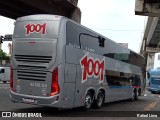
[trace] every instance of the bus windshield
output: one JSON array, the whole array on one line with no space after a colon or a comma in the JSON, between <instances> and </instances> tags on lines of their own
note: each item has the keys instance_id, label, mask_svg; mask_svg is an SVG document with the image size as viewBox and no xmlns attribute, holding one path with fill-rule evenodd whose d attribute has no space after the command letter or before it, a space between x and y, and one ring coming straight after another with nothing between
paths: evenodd
<instances>
[{"instance_id":1,"label":"bus windshield","mask_svg":"<svg viewBox=\"0 0 160 120\"><path fill-rule=\"evenodd\" d=\"M160 69L153 69L149 71L148 71L149 85L149 89L151 92L152 93L159 93L160 91Z\"/></svg>"},{"instance_id":2,"label":"bus windshield","mask_svg":"<svg viewBox=\"0 0 160 120\"><path fill-rule=\"evenodd\" d=\"M152 83L150 84L159 84L160 86L160 78L153 77L153 79L152 77L150 82Z\"/></svg>"}]
</instances>

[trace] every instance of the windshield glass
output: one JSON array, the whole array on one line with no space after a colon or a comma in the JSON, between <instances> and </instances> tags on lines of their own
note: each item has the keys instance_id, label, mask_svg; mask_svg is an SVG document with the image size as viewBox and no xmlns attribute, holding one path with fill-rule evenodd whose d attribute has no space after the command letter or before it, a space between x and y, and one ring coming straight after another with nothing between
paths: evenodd
<instances>
[{"instance_id":1,"label":"windshield glass","mask_svg":"<svg viewBox=\"0 0 160 120\"><path fill-rule=\"evenodd\" d=\"M160 86L160 78L151 78L151 84L159 84Z\"/></svg>"}]
</instances>

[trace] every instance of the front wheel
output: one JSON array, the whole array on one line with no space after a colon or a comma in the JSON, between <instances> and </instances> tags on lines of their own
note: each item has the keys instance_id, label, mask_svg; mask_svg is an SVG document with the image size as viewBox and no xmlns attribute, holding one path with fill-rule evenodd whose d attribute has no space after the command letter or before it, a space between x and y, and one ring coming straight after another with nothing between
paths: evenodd
<instances>
[{"instance_id":1,"label":"front wheel","mask_svg":"<svg viewBox=\"0 0 160 120\"><path fill-rule=\"evenodd\" d=\"M156 94L156 91L151 91L152 94Z\"/></svg>"},{"instance_id":2,"label":"front wheel","mask_svg":"<svg viewBox=\"0 0 160 120\"><path fill-rule=\"evenodd\" d=\"M94 106L95 108L99 108L103 106L104 100L104 95L102 91L99 91L97 97L97 98L94 102Z\"/></svg>"},{"instance_id":3,"label":"front wheel","mask_svg":"<svg viewBox=\"0 0 160 120\"><path fill-rule=\"evenodd\" d=\"M3 81L3 83L7 83L7 81Z\"/></svg>"}]
</instances>

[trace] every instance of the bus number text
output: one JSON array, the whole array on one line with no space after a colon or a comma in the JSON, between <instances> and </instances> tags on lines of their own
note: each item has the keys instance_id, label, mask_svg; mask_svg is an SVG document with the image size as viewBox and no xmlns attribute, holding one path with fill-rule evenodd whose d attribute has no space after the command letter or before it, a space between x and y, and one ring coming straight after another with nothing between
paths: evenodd
<instances>
[{"instance_id":1,"label":"bus number text","mask_svg":"<svg viewBox=\"0 0 160 120\"><path fill-rule=\"evenodd\" d=\"M86 54L80 61L80 62L82 69L82 83L86 81L87 79L87 77L91 77L94 76L96 78L100 77L100 81L103 81L104 79L104 72L105 62L103 58L101 61L99 59L95 59L95 61L92 57L88 57Z\"/></svg>"},{"instance_id":2,"label":"bus number text","mask_svg":"<svg viewBox=\"0 0 160 120\"><path fill-rule=\"evenodd\" d=\"M30 35L30 33L35 33L33 32L37 33L40 33L41 31L41 35L45 35L46 33L46 23L42 24L35 24L27 23L29 24L25 25L26 32L26 36Z\"/></svg>"}]
</instances>

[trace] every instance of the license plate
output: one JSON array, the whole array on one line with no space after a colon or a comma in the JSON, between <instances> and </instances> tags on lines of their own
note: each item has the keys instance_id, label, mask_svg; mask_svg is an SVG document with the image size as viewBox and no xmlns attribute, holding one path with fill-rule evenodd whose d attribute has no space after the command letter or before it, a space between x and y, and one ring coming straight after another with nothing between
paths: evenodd
<instances>
[{"instance_id":1,"label":"license plate","mask_svg":"<svg viewBox=\"0 0 160 120\"><path fill-rule=\"evenodd\" d=\"M24 98L23 97L23 102L28 103L35 103L35 100L34 99Z\"/></svg>"}]
</instances>

